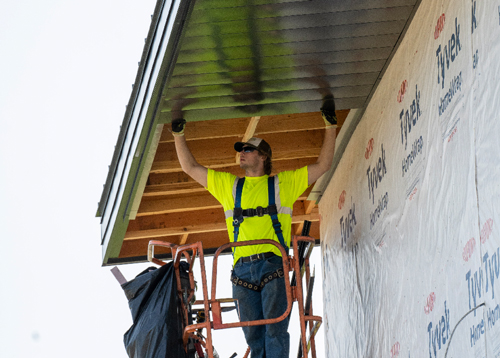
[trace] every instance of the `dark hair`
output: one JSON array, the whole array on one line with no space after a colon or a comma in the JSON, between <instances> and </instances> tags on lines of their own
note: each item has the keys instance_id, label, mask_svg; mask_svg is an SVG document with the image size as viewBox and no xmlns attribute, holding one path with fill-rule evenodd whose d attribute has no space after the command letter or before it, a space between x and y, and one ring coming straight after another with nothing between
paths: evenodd
<instances>
[{"instance_id":1,"label":"dark hair","mask_svg":"<svg viewBox=\"0 0 500 358\"><path fill-rule=\"evenodd\" d=\"M264 171L266 175L271 175L272 169L272 159L268 156L266 156L266 158L264 162Z\"/></svg>"}]
</instances>

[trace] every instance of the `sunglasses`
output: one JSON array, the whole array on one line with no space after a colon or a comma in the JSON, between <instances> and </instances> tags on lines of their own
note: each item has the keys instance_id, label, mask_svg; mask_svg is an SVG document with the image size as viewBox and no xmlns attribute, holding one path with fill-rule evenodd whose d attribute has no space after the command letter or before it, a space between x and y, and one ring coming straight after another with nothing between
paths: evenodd
<instances>
[{"instance_id":1,"label":"sunglasses","mask_svg":"<svg viewBox=\"0 0 500 358\"><path fill-rule=\"evenodd\" d=\"M244 147L243 149L242 147L242 152L249 153L250 153L256 150L256 148L250 147Z\"/></svg>"}]
</instances>

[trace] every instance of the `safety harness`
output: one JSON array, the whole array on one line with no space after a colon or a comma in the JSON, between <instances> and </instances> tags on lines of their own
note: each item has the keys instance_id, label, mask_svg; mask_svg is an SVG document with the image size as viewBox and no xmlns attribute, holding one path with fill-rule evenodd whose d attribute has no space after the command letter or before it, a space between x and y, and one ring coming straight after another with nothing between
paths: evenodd
<instances>
[{"instance_id":1,"label":"safety harness","mask_svg":"<svg viewBox=\"0 0 500 358\"><path fill-rule=\"evenodd\" d=\"M272 221L272 225L280 243L288 254L289 249L285 242L278 216L278 209L276 203L280 198L276 199L277 194L275 188L277 177L268 177L268 207L264 208L260 206L254 209L241 209L241 201L243 186L246 178L238 178L236 183L235 200L235 206L233 212L234 242L237 242L241 223L244 221L244 217L251 217L256 216L261 217L265 215L269 215ZM283 269L279 269L276 271L266 275L263 281L258 285L247 282L237 277L232 273L231 280L234 285L240 285L246 288L256 291L261 291L264 286L275 278L283 277Z\"/></svg>"},{"instance_id":2,"label":"safety harness","mask_svg":"<svg viewBox=\"0 0 500 358\"><path fill-rule=\"evenodd\" d=\"M288 248L285 242L278 216L278 210L276 204L275 177L268 177L268 199L269 205L266 209L260 206L254 209L241 209L241 201L243 186L246 178L237 178L235 201L235 207L233 212L234 242L237 242L241 223L244 221L244 217L248 217L269 215L272 221L272 225L280 243L288 254Z\"/></svg>"}]
</instances>

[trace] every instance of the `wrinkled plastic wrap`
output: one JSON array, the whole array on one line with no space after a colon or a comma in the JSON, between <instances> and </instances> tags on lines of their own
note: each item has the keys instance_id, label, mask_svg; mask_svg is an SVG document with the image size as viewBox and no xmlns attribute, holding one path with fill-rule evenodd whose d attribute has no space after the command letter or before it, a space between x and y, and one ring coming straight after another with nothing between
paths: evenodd
<instances>
[{"instance_id":1,"label":"wrinkled plastic wrap","mask_svg":"<svg viewBox=\"0 0 500 358\"><path fill-rule=\"evenodd\" d=\"M134 325L124 334L124 342L127 353L130 358L176 358L189 357L184 350L182 339L182 320L179 310L175 272L172 262L158 268L152 267L142 272L134 279L122 285L124 291L128 300Z\"/></svg>"},{"instance_id":2,"label":"wrinkled plastic wrap","mask_svg":"<svg viewBox=\"0 0 500 358\"><path fill-rule=\"evenodd\" d=\"M324 326L327 357L500 357L500 61L500 0L473 0L445 1L423 0L397 52L393 58L353 135L331 181L320 202L324 291Z\"/></svg>"}]
</instances>

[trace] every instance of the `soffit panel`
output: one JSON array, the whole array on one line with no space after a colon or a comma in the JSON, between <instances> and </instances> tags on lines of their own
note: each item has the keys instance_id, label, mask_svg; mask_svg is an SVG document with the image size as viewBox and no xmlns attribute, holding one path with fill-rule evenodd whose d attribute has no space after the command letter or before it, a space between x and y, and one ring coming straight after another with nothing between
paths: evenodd
<instances>
[{"instance_id":1,"label":"soffit panel","mask_svg":"<svg viewBox=\"0 0 500 358\"><path fill-rule=\"evenodd\" d=\"M233 144L248 135L264 136L273 148L274 173L298 168L315 162L322 144L324 124L319 110L325 97L334 95L339 119L339 131L350 109L365 107L418 4L418 0L364 0L352 1L330 0L197 0L181 39L176 63L169 64L170 75L163 89L155 123L165 124L135 219L130 221L119 257L111 259L108 263L131 262L143 259L150 239L164 240L179 244L201 241L209 254L229 240L221 206L203 187L184 174L177 159L171 133L167 130L172 119L182 117L190 122L186 137L194 155L201 164L242 176ZM312 221L311 236L319 238L319 215L315 202L306 199L310 189L294 205L293 234L300 234L302 220Z\"/></svg>"}]
</instances>

